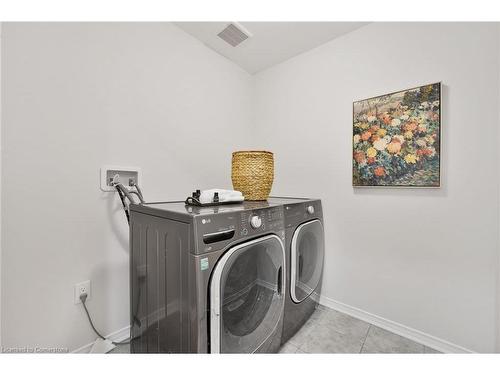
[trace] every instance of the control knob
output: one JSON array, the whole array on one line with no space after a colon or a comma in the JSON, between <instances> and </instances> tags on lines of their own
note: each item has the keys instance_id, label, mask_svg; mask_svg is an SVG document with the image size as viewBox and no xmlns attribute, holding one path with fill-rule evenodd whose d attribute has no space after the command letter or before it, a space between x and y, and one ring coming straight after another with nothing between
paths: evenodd
<instances>
[{"instance_id":1,"label":"control knob","mask_svg":"<svg viewBox=\"0 0 500 375\"><path fill-rule=\"evenodd\" d=\"M314 207L312 205L308 205L310 206L307 206L307 211L309 214L313 214L314 212Z\"/></svg>"},{"instance_id":2,"label":"control knob","mask_svg":"<svg viewBox=\"0 0 500 375\"><path fill-rule=\"evenodd\" d=\"M252 227L252 228L256 229L262 226L262 220L259 216L255 215L253 216L252 216L250 220L250 224Z\"/></svg>"}]
</instances>

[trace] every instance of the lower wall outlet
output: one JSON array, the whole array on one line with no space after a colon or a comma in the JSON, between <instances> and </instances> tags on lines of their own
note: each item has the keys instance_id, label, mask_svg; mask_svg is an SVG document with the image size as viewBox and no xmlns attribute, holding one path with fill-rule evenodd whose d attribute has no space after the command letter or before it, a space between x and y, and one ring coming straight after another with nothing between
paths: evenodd
<instances>
[{"instance_id":1,"label":"lower wall outlet","mask_svg":"<svg viewBox=\"0 0 500 375\"><path fill-rule=\"evenodd\" d=\"M76 304L81 303L80 296L81 295L85 293L87 294L87 301L91 299L92 294L91 293L91 282L92 281L88 280L79 283L75 285L74 290L74 303Z\"/></svg>"}]
</instances>

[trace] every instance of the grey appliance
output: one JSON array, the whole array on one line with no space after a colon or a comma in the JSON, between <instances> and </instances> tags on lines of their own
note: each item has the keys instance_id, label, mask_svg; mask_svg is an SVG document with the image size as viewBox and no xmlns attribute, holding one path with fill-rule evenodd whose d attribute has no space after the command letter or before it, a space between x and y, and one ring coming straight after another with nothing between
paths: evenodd
<instances>
[{"instance_id":1,"label":"grey appliance","mask_svg":"<svg viewBox=\"0 0 500 375\"><path fill-rule=\"evenodd\" d=\"M320 199L292 198L283 198L273 197L268 199L269 203L283 205L285 222L286 276L287 293L286 294L282 340L283 344L292 337L306 322L317 307L321 286L324 256L324 235L322 205Z\"/></svg>"},{"instance_id":2,"label":"grey appliance","mask_svg":"<svg viewBox=\"0 0 500 375\"><path fill-rule=\"evenodd\" d=\"M265 202L246 202L234 205L207 207L186 206L183 201L130 205L130 221L131 339L131 352L136 353L233 353L276 352L280 346L285 298L285 240L283 206Z\"/></svg>"}]
</instances>

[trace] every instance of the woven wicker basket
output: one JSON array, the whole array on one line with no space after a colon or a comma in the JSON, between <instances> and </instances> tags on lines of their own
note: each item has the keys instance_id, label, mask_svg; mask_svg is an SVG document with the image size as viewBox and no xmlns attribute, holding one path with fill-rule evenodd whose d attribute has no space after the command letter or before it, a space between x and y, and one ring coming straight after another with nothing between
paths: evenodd
<instances>
[{"instance_id":1,"label":"woven wicker basket","mask_svg":"<svg viewBox=\"0 0 500 375\"><path fill-rule=\"evenodd\" d=\"M267 200L271 191L274 177L274 162L273 153L266 151L240 151L232 153L232 181L234 189L242 192L246 200L259 201Z\"/></svg>"}]
</instances>

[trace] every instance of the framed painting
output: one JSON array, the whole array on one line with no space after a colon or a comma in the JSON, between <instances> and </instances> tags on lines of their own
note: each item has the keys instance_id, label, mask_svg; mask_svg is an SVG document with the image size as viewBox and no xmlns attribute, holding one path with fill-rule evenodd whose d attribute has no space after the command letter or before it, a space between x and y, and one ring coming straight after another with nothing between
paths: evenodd
<instances>
[{"instance_id":1,"label":"framed painting","mask_svg":"<svg viewBox=\"0 0 500 375\"><path fill-rule=\"evenodd\" d=\"M441 83L434 83L358 101L353 103L353 156L352 163L354 187L440 187Z\"/></svg>"}]
</instances>

